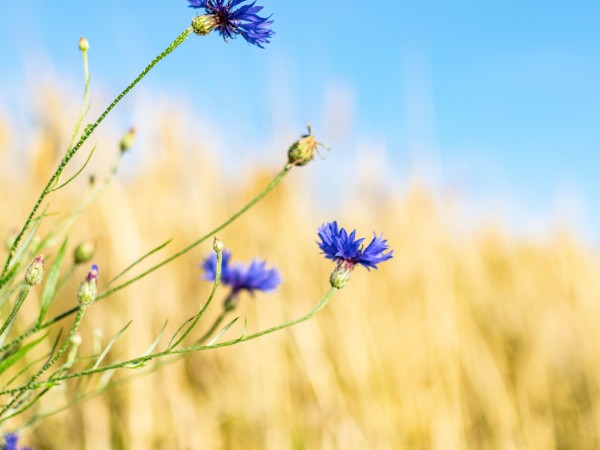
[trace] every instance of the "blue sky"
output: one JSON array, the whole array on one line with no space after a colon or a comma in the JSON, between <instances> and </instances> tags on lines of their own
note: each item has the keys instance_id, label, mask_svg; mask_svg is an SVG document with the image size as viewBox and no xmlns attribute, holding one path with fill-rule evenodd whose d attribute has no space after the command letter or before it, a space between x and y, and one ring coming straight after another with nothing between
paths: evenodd
<instances>
[{"instance_id":1,"label":"blue sky","mask_svg":"<svg viewBox=\"0 0 600 450\"><path fill-rule=\"evenodd\" d=\"M146 90L132 95L158 91L186 101L193 109L216 123L223 135L222 146L254 150L282 129L291 137L301 132L307 119L334 149L320 171L323 176L336 164L337 183L349 176L354 159L370 152L388 155L381 178L393 188L401 188L416 166L438 189L464 192L464 201L477 212L502 210L506 220L518 230L555 220L561 213L597 242L600 232L600 3L587 1L558 2L464 1L274 1L264 0L265 11L273 14L276 35L264 51L250 46L240 39L226 44L216 36L192 38L149 75ZM92 78L103 85L104 91L117 93L146 63L186 27L194 14L184 0L31 1L4 1L0 45L0 104L26 88L22 74L40 62L40 71L51 65L56 75L79 82L80 60L75 44L83 34L91 41ZM339 131L327 128L329 118L338 116L344 124Z\"/></svg>"}]
</instances>

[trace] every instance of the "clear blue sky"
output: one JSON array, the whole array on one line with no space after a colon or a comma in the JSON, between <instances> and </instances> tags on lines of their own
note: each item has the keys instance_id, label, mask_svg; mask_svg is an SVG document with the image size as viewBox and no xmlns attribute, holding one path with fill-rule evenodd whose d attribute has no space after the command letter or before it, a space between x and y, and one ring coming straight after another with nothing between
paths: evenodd
<instances>
[{"instance_id":1,"label":"clear blue sky","mask_svg":"<svg viewBox=\"0 0 600 450\"><path fill-rule=\"evenodd\" d=\"M342 155L355 156L355 147L368 148L369 143L386 150L390 162L383 177L398 187L415 164L424 165L438 187L459 190L472 200L475 208L506 206L510 221L518 229L537 217L542 221L551 216L558 198L567 213L583 203L588 233L597 241L600 233L600 3L591 1L395 1L262 1L266 12L272 12L276 34L265 50L250 47L241 39L225 44L216 36L190 39L150 75L148 82L153 89L187 99L222 128L226 145L265 141L281 123L298 133L307 119L337 148L351 149ZM80 59L75 49L78 36L85 35L92 44L91 62L94 79L117 92L158 52L188 25L194 13L184 0L5 1L2 10L3 23L0 35L0 103L25 82L21 74L36 58L51 62L55 72L74 80L80 74ZM348 100L338 113L347 118L347 128L339 135L326 133L325 101L338 95Z\"/></svg>"}]
</instances>

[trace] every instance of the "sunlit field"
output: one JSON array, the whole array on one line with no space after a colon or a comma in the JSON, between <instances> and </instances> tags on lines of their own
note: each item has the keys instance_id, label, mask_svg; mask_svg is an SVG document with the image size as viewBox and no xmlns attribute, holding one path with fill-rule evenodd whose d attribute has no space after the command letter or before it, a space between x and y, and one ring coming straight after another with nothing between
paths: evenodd
<instances>
[{"instance_id":1,"label":"sunlit field","mask_svg":"<svg viewBox=\"0 0 600 450\"><path fill-rule=\"evenodd\" d=\"M500 223L468 224L462 218L460 197L432 195L417 179L403 192L390 192L376 180L347 187L357 193L339 205L340 215L326 215L310 182L310 171L325 159L294 170L288 178L258 206L218 236L240 261L248 261L256 255L279 267L285 282L277 292L243 297L236 313L242 319L227 335L239 335L245 317L251 332L300 316L312 308L327 290L332 264L318 254L316 230L321 223L334 219L363 236L384 232L395 257L375 271L355 270L349 282L314 319L289 329L232 347L195 353L45 420L39 427L22 433L24 442L36 449L310 449L600 449L600 258L567 230L545 230L544 236L514 237ZM144 267L180 249L220 223L267 184L280 166L255 163L235 177L224 175L225 158L188 131L196 126L167 104L139 127L140 139L107 191L73 226L68 249L89 238L98 246L94 260L100 268L99 286L151 248L172 237L173 241L156 256L143 263ZM91 349L101 330L104 344L130 320L134 321L107 359L143 353L167 319L170 333L205 301L212 285L201 279L200 260L213 249L208 242L136 284L92 306L81 328L84 348ZM65 150L72 120L61 96L46 91L32 118L35 134L19 127L6 111L0 113L0 236L7 236L22 223ZM115 124L102 128L93 162L84 175L50 199L48 213L61 213L73 207L87 188L89 174L101 181L114 157L121 131ZM64 289L55 313L76 304L76 289L88 268L80 267ZM50 411L68 396L76 381L48 393L36 413ZM35 318L41 291L34 291L19 317L21 329ZM286 147L280 149L281 166L285 160Z\"/></svg>"}]
</instances>

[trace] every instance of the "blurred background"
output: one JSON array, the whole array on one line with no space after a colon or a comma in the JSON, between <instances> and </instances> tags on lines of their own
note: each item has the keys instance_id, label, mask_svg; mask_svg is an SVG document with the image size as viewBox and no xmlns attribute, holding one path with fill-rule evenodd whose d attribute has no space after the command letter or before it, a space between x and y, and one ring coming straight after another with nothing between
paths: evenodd
<instances>
[{"instance_id":1,"label":"blurred background","mask_svg":"<svg viewBox=\"0 0 600 450\"><path fill-rule=\"evenodd\" d=\"M455 2L401 3L309 2L264 3L275 21L273 42L263 51L239 39L225 44L218 36L192 37L163 62L119 105L90 141L99 146L87 174L106 174L122 132L134 124L139 136L110 189L75 226L70 244L93 238L102 275L108 279L153 246L174 237L166 256L220 223L267 183L284 162L286 149L311 121L317 138L333 148L307 167L297 169L264 202L219 236L241 261L257 256L280 267L286 284L276 293L244 298L239 310L254 331L303 314L326 292L331 267L316 251L316 227L334 217L363 236L384 232L396 254L377 271L356 270L349 284L316 319L287 331L232 348L200 353L52 418L23 437L36 448L214 449L600 448L600 335L595 326L600 309L600 260L597 255L600 184L597 173L600 109L600 32L596 24L600 6L578 0L567 5ZM4 5L0 42L0 233L4 236L21 224L68 144L83 90L78 38L89 38L93 120L142 68L188 25L195 12L183 2L78 2L14 2ZM107 339L131 319L135 320L113 358L143 353L168 316L173 326L193 314L210 289L200 278L199 262L212 248L208 243L150 277L93 308L82 333L85 344L99 327ZM50 200L53 211L68 211L86 187L84 179ZM49 406L70 394L67 389L46 400Z\"/></svg>"}]
</instances>

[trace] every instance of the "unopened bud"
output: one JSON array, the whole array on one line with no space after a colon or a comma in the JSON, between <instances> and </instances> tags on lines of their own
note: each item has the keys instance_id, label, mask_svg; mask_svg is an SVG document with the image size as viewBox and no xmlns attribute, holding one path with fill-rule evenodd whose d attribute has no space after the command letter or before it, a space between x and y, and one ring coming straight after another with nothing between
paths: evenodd
<instances>
[{"instance_id":1,"label":"unopened bud","mask_svg":"<svg viewBox=\"0 0 600 450\"><path fill-rule=\"evenodd\" d=\"M72 345L75 346L80 346L82 343L82 338L80 334L78 333L76 333L76 334L72 336L70 340Z\"/></svg>"},{"instance_id":2,"label":"unopened bud","mask_svg":"<svg viewBox=\"0 0 600 450\"><path fill-rule=\"evenodd\" d=\"M346 286L350 278L351 268L345 267L341 265L331 273L330 278L330 282L331 286L340 289Z\"/></svg>"},{"instance_id":3,"label":"unopened bud","mask_svg":"<svg viewBox=\"0 0 600 450\"><path fill-rule=\"evenodd\" d=\"M73 256L74 256L74 260L75 264L81 264L89 261L93 257L95 250L95 244L91 241L87 241L82 243L81 243L75 248Z\"/></svg>"},{"instance_id":4,"label":"unopened bud","mask_svg":"<svg viewBox=\"0 0 600 450\"><path fill-rule=\"evenodd\" d=\"M224 246L222 242L219 238L215 236L213 243L213 248L215 252L222 252L224 247Z\"/></svg>"},{"instance_id":5,"label":"unopened bud","mask_svg":"<svg viewBox=\"0 0 600 450\"><path fill-rule=\"evenodd\" d=\"M119 144L120 149L121 153L125 153L127 151L132 148L135 142L136 133L136 129L132 126L122 137Z\"/></svg>"},{"instance_id":6,"label":"unopened bud","mask_svg":"<svg viewBox=\"0 0 600 450\"><path fill-rule=\"evenodd\" d=\"M96 297L97 289L98 267L93 264L85 279L80 286L77 294L80 305L88 306L93 303Z\"/></svg>"},{"instance_id":7,"label":"unopened bud","mask_svg":"<svg viewBox=\"0 0 600 450\"><path fill-rule=\"evenodd\" d=\"M44 265L45 261L43 255L38 255L33 261L27 268L25 274L25 281L29 286L33 286L38 285L42 281L44 273Z\"/></svg>"},{"instance_id":8,"label":"unopened bud","mask_svg":"<svg viewBox=\"0 0 600 450\"><path fill-rule=\"evenodd\" d=\"M291 165L302 166L308 164L314 157L315 152L318 152L318 146L320 145L326 148L324 145L318 142L312 133L311 126L307 125L308 133L304 135L290 146L288 153L288 164Z\"/></svg>"},{"instance_id":9,"label":"unopened bud","mask_svg":"<svg viewBox=\"0 0 600 450\"><path fill-rule=\"evenodd\" d=\"M215 18L211 15L199 15L194 18L191 23L191 26L194 32L195 33L202 36L206 35L216 28L217 24Z\"/></svg>"},{"instance_id":10,"label":"unopened bud","mask_svg":"<svg viewBox=\"0 0 600 450\"><path fill-rule=\"evenodd\" d=\"M83 52L87 51L89 48L89 44L88 40L84 37L81 37L79 40L79 50Z\"/></svg>"}]
</instances>

